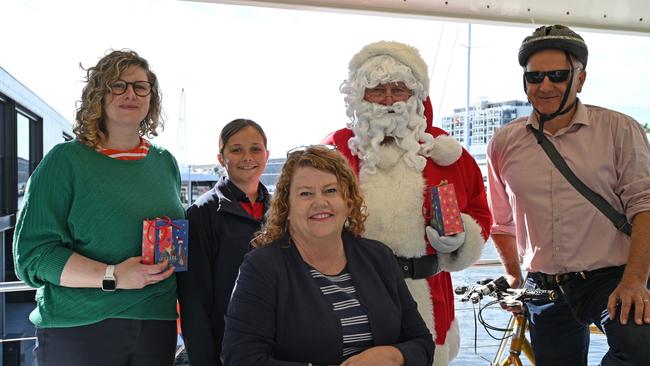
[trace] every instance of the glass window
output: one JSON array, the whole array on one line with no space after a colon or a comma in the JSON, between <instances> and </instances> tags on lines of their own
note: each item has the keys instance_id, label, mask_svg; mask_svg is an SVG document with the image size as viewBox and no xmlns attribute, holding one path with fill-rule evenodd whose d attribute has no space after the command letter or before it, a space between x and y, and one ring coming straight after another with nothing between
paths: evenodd
<instances>
[{"instance_id":1,"label":"glass window","mask_svg":"<svg viewBox=\"0 0 650 366\"><path fill-rule=\"evenodd\" d=\"M31 120L22 114L18 112L16 117L17 127L17 172L18 180L17 178L18 211L22 210L26 185L30 172L30 128Z\"/></svg>"}]
</instances>

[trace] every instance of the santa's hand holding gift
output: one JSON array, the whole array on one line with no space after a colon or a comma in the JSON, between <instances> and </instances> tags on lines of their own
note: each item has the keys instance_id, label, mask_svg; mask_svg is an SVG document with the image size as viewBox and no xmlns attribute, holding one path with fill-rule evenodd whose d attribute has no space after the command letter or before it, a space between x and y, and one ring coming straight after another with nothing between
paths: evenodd
<instances>
[{"instance_id":1,"label":"santa's hand holding gift","mask_svg":"<svg viewBox=\"0 0 650 366\"><path fill-rule=\"evenodd\" d=\"M349 77L341 86L351 121L346 128L335 132L326 138L325 143L334 144L348 159L353 168L357 171L369 214L366 224L366 236L381 241L391 247L395 254L421 314L432 333L436 342L434 366L446 365L458 354L460 343L458 324L454 317L454 297L449 271L461 270L478 261L489 232L491 221L481 172L471 155L443 130L432 126L432 113L428 97L429 83L427 66L415 48L396 42L377 42L366 46L351 59L349 66ZM454 184L465 232L449 236L441 236L430 226L432 211L430 189L444 182Z\"/></svg>"}]
</instances>

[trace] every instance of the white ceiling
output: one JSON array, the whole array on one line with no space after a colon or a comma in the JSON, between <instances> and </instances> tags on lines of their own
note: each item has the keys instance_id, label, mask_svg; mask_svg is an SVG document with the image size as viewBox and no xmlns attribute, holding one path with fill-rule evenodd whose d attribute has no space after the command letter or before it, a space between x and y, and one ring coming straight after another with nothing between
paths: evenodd
<instances>
[{"instance_id":1,"label":"white ceiling","mask_svg":"<svg viewBox=\"0 0 650 366\"><path fill-rule=\"evenodd\" d=\"M579 28L646 35L650 37L650 0L189 0L193 1L293 9L341 11L405 16L428 17L442 19L453 19L463 21L498 23L545 24L563 24Z\"/></svg>"}]
</instances>

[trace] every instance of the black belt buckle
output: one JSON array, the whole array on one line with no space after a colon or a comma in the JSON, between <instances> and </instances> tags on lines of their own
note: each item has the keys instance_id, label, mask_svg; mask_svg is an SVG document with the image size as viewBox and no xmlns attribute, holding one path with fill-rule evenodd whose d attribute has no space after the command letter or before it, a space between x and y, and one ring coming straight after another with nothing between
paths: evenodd
<instances>
[{"instance_id":1,"label":"black belt buckle","mask_svg":"<svg viewBox=\"0 0 650 366\"><path fill-rule=\"evenodd\" d=\"M412 258L396 257L404 278L420 279L432 276L438 273L438 257L433 253L432 255L428 255L418 258Z\"/></svg>"},{"instance_id":2,"label":"black belt buckle","mask_svg":"<svg viewBox=\"0 0 650 366\"><path fill-rule=\"evenodd\" d=\"M396 257L404 278L412 278L413 276L413 259L411 258Z\"/></svg>"},{"instance_id":3,"label":"black belt buckle","mask_svg":"<svg viewBox=\"0 0 650 366\"><path fill-rule=\"evenodd\" d=\"M554 278L554 280L553 280L556 285L561 286L566 283L570 281L572 277L573 277L571 273L563 273L559 274L552 275Z\"/></svg>"},{"instance_id":4,"label":"black belt buckle","mask_svg":"<svg viewBox=\"0 0 650 366\"><path fill-rule=\"evenodd\" d=\"M545 289L551 288L557 286L561 286L565 285L575 279L580 279L585 280L589 279L587 271L583 271L579 272L572 272L555 274L535 273L531 273L532 276L536 283L541 284Z\"/></svg>"},{"instance_id":5,"label":"black belt buckle","mask_svg":"<svg viewBox=\"0 0 650 366\"><path fill-rule=\"evenodd\" d=\"M560 286L564 285L571 281L575 279L587 280L589 278L588 275L588 271L582 271L578 272L573 272L561 274L556 274L555 276L557 285Z\"/></svg>"}]
</instances>

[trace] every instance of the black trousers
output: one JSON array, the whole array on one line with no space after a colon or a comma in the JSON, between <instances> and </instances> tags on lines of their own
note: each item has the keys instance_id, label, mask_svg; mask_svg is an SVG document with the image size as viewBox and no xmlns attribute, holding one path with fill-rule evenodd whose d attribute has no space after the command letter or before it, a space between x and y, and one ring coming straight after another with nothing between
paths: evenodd
<instances>
[{"instance_id":1,"label":"black trousers","mask_svg":"<svg viewBox=\"0 0 650 366\"><path fill-rule=\"evenodd\" d=\"M177 341L176 326L176 321L117 319L108 319L98 323L84 326L65 328L37 328L36 334L37 338L35 350L38 366L173 366Z\"/></svg>"},{"instance_id":2,"label":"black trousers","mask_svg":"<svg viewBox=\"0 0 650 366\"><path fill-rule=\"evenodd\" d=\"M619 283L624 270L623 266L594 271L584 279L577 275L560 286L548 282L533 273L529 273L525 287L552 290L556 290L561 293L559 299L555 303L544 301L534 301L527 304L532 345L538 366L587 366L587 354L589 346L589 325L594 324L606 335L609 349L601 361L600 366L643 366L650 365L650 324L635 325L633 317L628 318L628 325L621 325L619 319L620 306L615 320L610 320L606 309L609 296Z\"/></svg>"}]
</instances>

